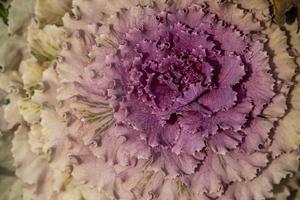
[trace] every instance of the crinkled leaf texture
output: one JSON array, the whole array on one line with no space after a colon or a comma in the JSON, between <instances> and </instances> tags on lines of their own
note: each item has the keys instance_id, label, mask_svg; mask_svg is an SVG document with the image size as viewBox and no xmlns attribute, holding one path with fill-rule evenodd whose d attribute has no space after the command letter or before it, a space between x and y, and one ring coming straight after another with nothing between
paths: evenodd
<instances>
[{"instance_id":1,"label":"crinkled leaf texture","mask_svg":"<svg viewBox=\"0 0 300 200\"><path fill-rule=\"evenodd\" d=\"M37 0L34 5L13 0L9 26L1 25L0 64L5 67L4 73L0 74L0 129L14 136L11 149L16 176L21 180L23 184L14 177L5 177L0 181L12 183L8 186L15 190L22 188L23 199L34 200L46 199L53 200L114 200L196 200L221 199L260 200L272 198L279 199L296 198L294 191L298 189L293 179L288 179L298 172L300 136L300 88L299 79L300 37L296 34L297 22L282 29L272 22L268 0L245 1L191 0L166 1L162 0L65 0L61 1ZM11 163L4 162L0 166L11 167ZM24 18L19 15L19 10L24 13Z\"/></svg>"}]
</instances>

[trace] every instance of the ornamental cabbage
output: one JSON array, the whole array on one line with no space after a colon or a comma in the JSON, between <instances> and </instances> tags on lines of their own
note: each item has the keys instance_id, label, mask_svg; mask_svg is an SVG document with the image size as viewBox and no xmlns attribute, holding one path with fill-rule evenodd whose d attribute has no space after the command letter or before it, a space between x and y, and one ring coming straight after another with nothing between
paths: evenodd
<instances>
[{"instance_id":1,"label":"ornamental cabbage","mask_svg":"<svg viewBox=\"0 0 300 200\"><path fill-rule=\"evenodd\" d=\"M0 190L8 191L0 195L0 199L53 200L208 200L234 200L299 199L299 190L300 126L300 77L299 73L300 55L300 40L297 21L282 27L273 22L270 10L272 4L266 0L235 0L231 1L213 0L30 0L13 0L10 4L7 26L3 21L1 25L0 63L2 71L0 75L0 145L1 150L0 159Z\"/></svg>"}]
</instances>

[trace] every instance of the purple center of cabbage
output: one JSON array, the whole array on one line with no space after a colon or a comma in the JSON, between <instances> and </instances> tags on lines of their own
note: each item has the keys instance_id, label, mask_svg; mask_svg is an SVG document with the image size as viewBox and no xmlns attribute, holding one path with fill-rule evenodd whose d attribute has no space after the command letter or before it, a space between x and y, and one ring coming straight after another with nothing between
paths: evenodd
<instances>
[{"instance_id":1,"label":"purple center of cabbage","mask_svg":"<svg viewBox=\"0 0 300 200\"><path fill-rule=\"evenodd\" d=\"M117 96L117 105L115 115L118 125L138 133L152 148L152 155L159 155L177 160L176 155L182 154L192 156L195 162L200 163L204 156L200 156L202 149L212 147L217 153L219 144L227 141L211 140L216 135L224 135L234 138L238 144L242 142L243 131L251 126L253 121L264 110L264 105L268 104L273 95L273 77L268 73L269 67L268 63L258 63L257 58L265 58L262 42L255 43L252 41L263 41L263 36L254 34L250 35L242 32L232 25L223 21L213 14L208 12L206 8L190 7L189 9L179 10L175 13L169 12L163 12L155 16L146 16L139 25L132 27L124 34L120 36L120 46L114 54L110 55L106 62L110 65L113 73L118 75L115 81L115 92ZM183 173L192 174L194 170L187 170ZM259 83L264 83L263 93L260 87ZM213 143L210 147L210 139Z\"/></svg>"}]
</instances>

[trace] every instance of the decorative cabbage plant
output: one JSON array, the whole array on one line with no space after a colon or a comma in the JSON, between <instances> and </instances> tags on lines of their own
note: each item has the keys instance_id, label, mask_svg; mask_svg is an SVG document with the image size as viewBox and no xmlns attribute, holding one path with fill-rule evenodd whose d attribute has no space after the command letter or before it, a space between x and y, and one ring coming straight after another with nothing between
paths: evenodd
<instances>
[{"instance_id":1,"label":"decorative cabbage plant","mask_svg":"<svg viewBox=\"0 0 300 200\"><path fill-rule=\"evenodd\" d=\"M0 151L0 199L55 200L206 200L214 199L227 200L299 199L298 174L300 135L300 77L299 73L300 55L300 37L297 33L298 22L280 28L272 19L270 11L271 5L268 0L101 0L12 0L2 4L6 14L1 22L0 43L0 63L1 67L0 82L0 126L1 130Z\"/></svg>"}]
</instances>

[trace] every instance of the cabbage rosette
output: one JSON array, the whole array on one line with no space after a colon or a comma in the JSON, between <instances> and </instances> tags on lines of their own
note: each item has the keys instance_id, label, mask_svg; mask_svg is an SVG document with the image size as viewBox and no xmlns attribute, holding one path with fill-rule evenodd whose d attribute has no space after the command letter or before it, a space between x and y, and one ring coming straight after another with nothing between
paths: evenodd
<instances>
[{"instance_id":1,"label":"cabbage rosette","mask_svg":"<svg viewBox=\"0 0 300 200\"><path fill-rule=\"evenodd\" d=\"M3 168L14 171L16 176L6 173L10 178L11 191L18 191L19 196L9 194L1 199L98 200L235 200L294 199L298 198L300 127L300 84L299 67L300 39L297 22L280 27L272 21L270 10L272 4L266 0L245 1L195 0L66 0L60 1L39 0L26 2L13 0L9 12L8 25L1 25L4 41L0 48L0 61L3 71L0 75L0 126L6 151L3 156L11 156L11 164L4 163Z\"/></svg>"}]
</instances>

